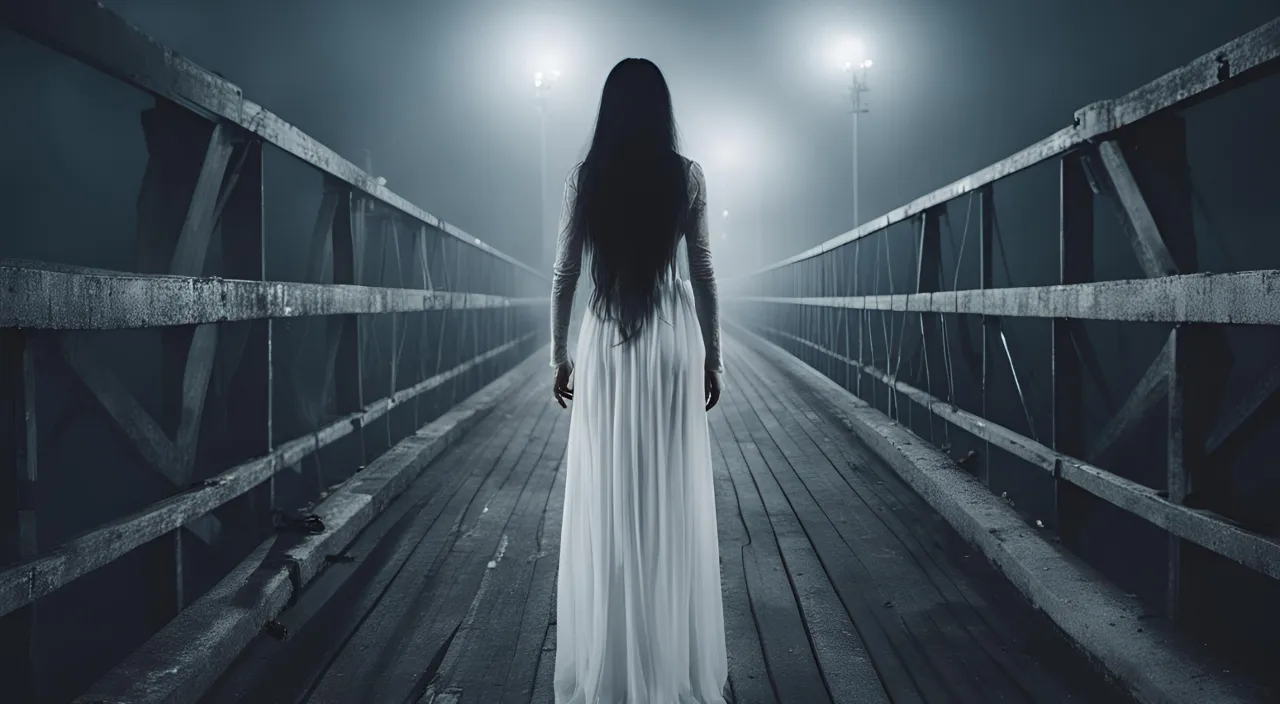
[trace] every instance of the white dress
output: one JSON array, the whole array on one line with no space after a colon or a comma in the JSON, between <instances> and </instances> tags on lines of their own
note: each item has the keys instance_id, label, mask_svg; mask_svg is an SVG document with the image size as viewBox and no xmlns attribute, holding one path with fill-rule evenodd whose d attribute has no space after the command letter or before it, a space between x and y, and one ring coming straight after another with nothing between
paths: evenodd
<instances>
[{"instance_id":1,"label":"white dress","mask_svg":"<svg viewBox=\"0 0 1280 704\"><path fill-rule=\"evenodd\" d=\"M691 281L683 281L673 272L663 286L659 312L630 343L619 345L617 327L585 311L574 358L574 396L568 442L566 487L559 559L555 704L721 704L727 669L710 442L704 394L704 367L720 370L718 312L706 224L705 182L700 167L689 161L693 208L683 235ZM573 241L564 218L558 240L552 304L553 366L567 360L567 322L582 261L582 243ZM574 195L576 175L566 185L566 216Z\"/></svg>"}]
</instances>

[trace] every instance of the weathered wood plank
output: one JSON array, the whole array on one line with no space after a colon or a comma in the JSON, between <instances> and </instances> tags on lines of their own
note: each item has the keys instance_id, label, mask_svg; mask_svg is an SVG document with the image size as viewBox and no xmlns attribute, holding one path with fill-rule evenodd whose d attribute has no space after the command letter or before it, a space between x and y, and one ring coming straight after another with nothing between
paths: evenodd
<instances>
[{"instance_id":1,"label":"weathered wood plank","mask_svg":"<svg viewBox=\"0 0 1280 704\"><path fill-rule=\"evenodd\" d=\"M511 684L512 669L526 608L547 608L547 603L532 604L532 579L540 556L538 534L548 515L553 486L560 474L566 449L568 414L553 409L544 425L527 438L530 456L538 457L513 512L504 529L499 553L488 565L466 615L458 625L441 662L421 698L430 702L433 693L458 692L460 702L490 703L500 701ZM532 687L532 672L526 682L525 702ZM539 636L545 636L545 622L540 629L534 628ZM542 403L548 403L547 395L542 395Z\"/></svg>"},{"instance_id":2,"label":"weathered wood plank","mask_svg":"<svg viewBox=\"0 0 1280 704\"><path fill-rule=\"evenodd\" d=\"M309 701L316 704L341 703L372 697L376 680L389 677L388 669L402 652L413 657L419 677L465 613L482 575L473 568L477 561L481 569L493 553L500 537L495 534L506 520L496 512L486 511L511 476L524 449L524 440L547 411L546 407L537 412L524 414L518 422L508 425L511 440L479 462L491 469L468 481L445 510L444 519L433 526L378 602L317 681ZM461 599L461 615L442 632L436 617L454 586L471 595L455 594L450 607L456 610ZM484 525L482 534L459 546L460 537ZM404 680L396 680L402 699L414 682L405 687ZM416 634L419 640L416 649L409 650ZM459 586L453 579L466 577ZM412 680L413 670L404 674Z\"/></svg>"},{"instance_id":3,"label":"weathered wood plank","mask_svg":"<svg viewBox=\"0 0 1280 704\"><path fill-rule=\"evenodd\" d=\"M1206 650L1178 637L1163 619L1151 619L1136 597L1091 574L1091 570L1051 543L1011 507L990 492L941 453L801 363L778 346L753 337L753 346L773 365L782 368L832 409L841 424L869 446L968 542L978 547L1034 605L1043 610L1077 646L1095 658L1127 687L1152 701L1192 701L1251 702L1267 700L1265 690L1247 676L1222 670Z\"/></svg>"},{"instance_id":4,"label":"weathered wood plank","mask_svg":"<svg viewBox=\"0 0 1280 704\"><path fill-rule=\"evenodd\" d=\"M78 704L106 701L153 702L195 702L232 659L301 588L312 582L331 556L342 553L369 523L407 488L424 467L483 418L514 389L526 383L541 359L530 359L404 441L330 495L316 509L327 529L318 535L273 536L216 587L76 700Z\"/></svg>"},{"instance_id":5,"label":"weathered wood plank","mask_svg":"<svg viewBox=\"0 0 1280 704\"><path fill-rule=\"evenodd\" d=\"M533 559L535 563L526 606L519 627L519 634L500 699L503 704L522 704L535 701L551 701L538 697L538 675L544 661L552 665L555 658L554 639L550 652L546 650L547 639L554 630L557 617L557 584L561 530L567 473L562 456L546 508L546 513L537 533L537 551ZM567 426L563 437L556 436L550 442L566 446ZM537 384L542 391L544 399L546 386Z\"/></svg>"},{"instance_id":6,"label":"weathered wood plank","mask_svg":"<svg viewBox=\"0 0 1280 704\"><path fill-rule=\"evenodd\" d=\"M1246 530L1213 513L1171 503L1157 490L1140 485L1077 459L1058 453L1028 438L951 405L903 382L890 379L872 367L865 366L863 370L883 383L896 385L899 391L936 415L1048 472L1059 471L1062 479L1187 540L1275 579L1280 579L1280 540ZM764 331L773 336L785 338L829 354L835 354L787 333L771 329ZM845 364L858 364L855 360L840 357Z\"/></svg>"},{"instance_id":7,"label":"weathered wood plank","mask_svg":"<svg viewBox=\"0 0 1280 704\"><path fill-rule=\"evenodd\" d=\"M436 459L400 499L379 515L343 553L345 560L334 562L317 575L288 610L277 617L291 637L283 644L263 633L203 700L210 703L247 701L301 702L366 617L376 607L389 586L413 556L421 558L424 544L440 546L440 537L449 533L455 515L474 497L477 488L494 468L496 460L511 443L521 441L510 432L531 396L532 384L510 385L494 397L503 400L458 441Z\"/></svg>"},{"instance_id":8,"label":"weathered wood plank","mask_svg":"<svg viewBox=\"0 0 1280 704\"><path fill-rule=\"evenodd\" d=\"M983 290L945 291L936 293L838 297L737 297L739 301L790 305L858 309L973 314L995 316L1176 323L1186 322L1243 325L1280 325L1280 270L1263 270L1225 274L1191 274L1148 279L1125 280L1038 287L1017 287Z\"/></svg>"},{"instance_id":9,"label":"weathered wood plank","mask_svg":"<svg viewBox=\"0 0 1280 704\"><path fill-rule=\"evenodd\" d=\"M490 591L498 587L488 566L500 564L510 543L513 522L520 498L529 490L551 428L560 415L545 402L538 422L529 431L516 434L523 442L519 452L501 464L493 478L497 490L488 501L471 505L461 523L462 530L453 543L435 578L437 588L432 599L419 595L419 610L408 624L399 646L383 664L367 695L370 701L413 701L422 696L449 655L449 647L468 625L475 623L475 610L487 598ZM540 484L543 509L553 475L546 471ZM493 701L469 696L467 701ZM422 656L428 652L436 655L428 660Z\"/></svg>"},{"instance_id":10,"label":"weathered wood plank","mask_svg":"<svg viewBox=\"0 0 1280 704\"><path fill-rule=\"evenodd\" d=\"M720 423L721 433L730 432L735 447L723 448L742 518L749 536L749 544L742 549L747 588L752 612L757 619L764 657L779 701L831 702L831 696L809 639L802 608L791 582L794 575L785 562L787 550L798 545L791 534L781 543L761 492L748 467L749 457L759 461L754 443L748 438L739 437L726 418L712 418ZM733 399L722 397L722 403L733 404Z\"/></svg>"},{"instance_id":11,"label":"weathered wood plank","mask_svg":"<svg viewBox=\"0 0 1280 704\"><path fill-rule=\"evenodd\" d=\"M739 348L735 350L735 367L751 369L747 392L758 415L769 424L768 430L779 450L803 482L805 487L788 493L802 498L807 492L844 533L861 561L875 561L883 554L889 569L873 568L869 571L879 583L914 585L936 604L926 610L940 626L954 619L948 651L989 661L989 665L971 668L975 674L986 673L980 690L985 701L1054 701L1064 699L1068 683L1019 650L1022 645L978 589L937 543L946 523L854 438L833 427L814 406L821 404L808 388L790 383L791 379L764 365L760 358ZM895 680L883 659L896 657L892 652L875 652L878 673L887 686ZM879 586L854 589L854 597L874 602ZM912 611L903 600L894 600L893 612ZM875 626L860 620L854 622L863 634ZM824 565L838 564L839 558L822 555ZM910 668L918 679L927 668ZM869 543L865 536L872 536L885 549ZM895 701L903 701L903 695L891 690ZM850 517L871 517L860 521Z\"/></svg>"},{"instance_id":12,"label":"weathered wood plank","mask_svg":"<svg viewBox=\"0 0 1280 704\"><path fill-rule=\"evenodd\" d=\"M736 392L724 415L737 443L753 445L755 452L743 452L749 472L771 518L781 554L797 596L815 656L832 701L890 702L861 631L866 627L850 619L855 613L866 614L843 603L833 570L836 561L860 561L842 540L808 491L800 486L788 462L809 459L784 456L757 415L755 394L749 390L752 374L738 363L733 366ZM894 701L913 701L914 688L898 697ZM895 675L893 663L883 668L891 680ZM775 673L785 678L790 673Z\"/></svg>"},{"instance_id":13,"label":"weathered wood plank","mask_svg":"<svg viewBox=\"0 0 1280 704\"><path fill-rule=\"evenodd\" d=\"M188 523L252 489L275 474L350 433L361 425L381 417L393 405L446 382L469 368L469 363L464 363L400 394L400 400L381 400L360 411L346 415L314 433L276 446L271 453L241 464L202 482L188 491L106 524L68 542L50 553L0 571L0 615L7 614L108 563L151 540ZM505 347L514 346L524 339L507 343Z\"/></svg>"},{"instance_id":14,"label":"weathered wood plank","mask_svg":"<svg viewBox=\"0 0 1280 704\"><path fill-rule=\"evenodd\" d=\"M722 422L712 422L713 477L716 504L721 571L721 582L730 689L738 704L776 704L777 700L763 652L763 644L758 622L751 606L745 570L744 550L751 542L729 470L727 455L738 450ZM723 409L713 409L712 413L723 413Z\"/></svg>"},{"instance_id":15,"label":"weathered wood plank","mask_svg":"<svg viewBox=\"0 0 1280 704\"><path fill-rule=\"evenodd\" d=\"M944 647L939 628L955 629L951 624L934 625L936 619L921 618L926 610L920 575L902 576L908 557L893 536L886 534L878 516L868 511L857 491L839 481L839 473L823 475L816 470L825 459L811 446L802 448L780 430L778 419L760 409L762 398L756 384L764 382L758 369L735 350L735 368L743 369L738 386L749 407L742 411L761 439L757 444L767 448L771 473L801 522L861 638L862 658L873 661L881 683L872 689L865 686L854 700L889 697L894 701L929 701L950 692L963 699L972 697L974 683L964 673L959 652Z\"/></svg>"},{"instance_id":16,"label":"weathered wood plank","mask_svg":"<svg viewBox=\"0 0 1280 704\"><path fill-rule=\"evenodd\" d=\"M514 298L484 294L344 285L161 276L112 272L70 273L67 267L37 263L25 267L0 263L0 326L45 329L122 329L325 315L378 314L455 309L499 308L545 304L546 298Z\"/></svg>"}]
</instances>

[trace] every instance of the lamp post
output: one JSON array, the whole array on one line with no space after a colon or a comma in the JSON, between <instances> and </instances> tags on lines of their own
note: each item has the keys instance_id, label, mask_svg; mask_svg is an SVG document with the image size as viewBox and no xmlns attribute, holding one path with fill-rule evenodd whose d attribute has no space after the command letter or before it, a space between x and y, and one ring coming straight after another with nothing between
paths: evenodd
<instances>
[{"instance_id":1,"label":"lamp post","mask_svg":"<svg viewBox=\"0 0 1280 704\"><path fill-rule=\"evenodd\" d=\"M560 70L534 72L535 108L539 116L540 165L539 170L540 187L539 210L539 233L541 240L543 266L550 268L554 256L555 237L547 223L546 206L548 200L547 183L547 120L546 116L548 96L554 84L560 76Z\"/></svg>"},{"instance_id":2,"label":"lamp post","mask_svg":"<svg viewBox=\"0 0 1280 704\"><path fill-rule=\"evenodd\" d=\"M844 44L841 69L850 76L849 90L852 119L852 148L853 204L854 228L861 224L859 211L858 124L860 114L869 112L869 106L862 97L869 89L867 83L867 72L874 63L866 58L861 43L855 40Z\"/></svg>"}]
</instances>

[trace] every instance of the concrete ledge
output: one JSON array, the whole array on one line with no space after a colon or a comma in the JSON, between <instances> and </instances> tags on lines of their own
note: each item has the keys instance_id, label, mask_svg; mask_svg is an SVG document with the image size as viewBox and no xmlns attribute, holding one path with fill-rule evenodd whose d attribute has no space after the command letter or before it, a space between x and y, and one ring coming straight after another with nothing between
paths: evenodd
<instances>
[{"instance_id":1,"label":"concrete ledge","mask_svg":"<svg viewBox=\"0 0 1280 704\"><path fill-rule=\"evenodd\" d=\"M318 535L278 534L267 539L211 590L172 620L168 625L76 699L74 704L189 704L197 701L261 631L265 623L277 616L323 568L327 557L342 553L358 534L417 478L425 467L487 414L501 400L545 367L546 351L544 346L517 366L389 450L323 500L313 511L324 521L325 531Z\"/></svg>"},{"instance_id":2,"label":"concrete ledge","mask_svg":"<svg viewBox=\"0 0 1280 704\"><path fill-rule=\"evenodd\" d=\"M1078 558L1048 540L972 476L960 469L948 456L783 349L756 334L735 326L735 334L766 360L806 383L825 400L846 426L875 452L965 539L983 552L1036 608L1044 612L1076 646L1090 656L1144 704L1242 704L1269 701L1265 688L1214 665L1216 657L1179 634L1164 619L1144 617L1145 609L1135 597L1127 595Z\"/></svg>"}]
</instances>

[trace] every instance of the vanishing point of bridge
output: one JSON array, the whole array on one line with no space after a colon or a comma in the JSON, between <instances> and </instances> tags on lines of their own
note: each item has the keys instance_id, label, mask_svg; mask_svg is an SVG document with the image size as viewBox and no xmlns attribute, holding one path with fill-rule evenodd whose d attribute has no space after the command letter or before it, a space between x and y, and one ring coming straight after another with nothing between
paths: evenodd
<instances>
[{"instance_id":1,"label":"vanishing point of bridge","mask_svg":"<svg viewBox=\"0 0 1280 704\"><path fill-rule=\"evenodd\" d=\"M4 1L0 13L12 45L94 68L151 105L129 117L147 154L130 232L101 232L134 262L94 268L26 257L0 261L0 456L11 462L0 474L0 674L5 702L549 702L556 636L555 589L567 415L551 404L545 363L547 277L398 197L367 173L90 0ZM1273 521L1243 509L1231 478L1277 471L1264 441L1280 379L1271 333L1280 322L1280 270L1200 273L1184 113L1240 86L1271 81L1280 56L1278 19L1125 96L1081 108L1070 125L1020 152L835 239L726 284L727 394L711 416L731 687L735 702L1276 702L1273 654L1280 648L1280 547ZM1016 286L1005 262L1000 189L1040 177L1055 204L1056 276L1047 286ZM1131 378L1116 375L1109 353L1144 357ZM1095 263L1124 256L1133 270L1105 281Z\"/></svg>"}]
</instances>

